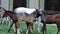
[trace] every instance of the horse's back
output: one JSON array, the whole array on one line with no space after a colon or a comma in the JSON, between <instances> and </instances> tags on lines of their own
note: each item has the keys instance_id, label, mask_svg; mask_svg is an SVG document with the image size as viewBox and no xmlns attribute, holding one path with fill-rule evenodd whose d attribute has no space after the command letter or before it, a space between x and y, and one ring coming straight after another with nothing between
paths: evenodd
<instances>
[{"instance_id":1,"label":"horse's back","mask_svg":"<svg viewBox=\"0 0 60 34\"><path fill-rule=\"evenodd\" d=\"M20 8L17 8L13 11L16 13L25 13L26 8L22 7L18 7Z\"/></svg>"},{"instance_id":2,"label":"horse's back","mask_svg":"<svg viewBox=\"0 0 60 34\"><path fill-rule=\"evenodd\" d=\"M26 11L26 13L30 14L34 12L36 10L34 9L27 8Z\"/></svg>"},{"instance_id":3,"label":"horse's back","mask_svg":"<svg viewBox=\"0 0 60 34\"><path fill-rule=\"evenodd\" d=\"M16 8L14 12L17 13L26 13L30 14L36 10L34 9L27 8L23 7L18 7L20 8Z\"/></svg>"}]
</instances>

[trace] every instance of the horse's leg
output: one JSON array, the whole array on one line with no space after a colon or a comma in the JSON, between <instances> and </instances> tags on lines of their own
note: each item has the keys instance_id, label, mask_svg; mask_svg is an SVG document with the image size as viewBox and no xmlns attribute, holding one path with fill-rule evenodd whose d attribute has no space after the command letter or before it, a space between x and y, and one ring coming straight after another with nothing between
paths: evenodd
<instances>
[{"instance_id":1,"label":"horse's leg","mask_svg":"<svg viewBox=\"0 0 60 34\"><path fill-rule=\"evenodd\" d=\"M1 16L1 23L0 23L1 25L3 20L2 19L2 14Z\"/></svg>"},{"instance_id":2,"label":"horse's leg","mask_svg":"<svg viewBox=\"0 0 60 34\"><path fill-rule=\"evenodd\" d=\"M34 34L33 29L33 24L31 24L32 31L31 29L32 34Z\"/></svg>"},{"instance_id":3,"label":"horse's leg","mask_svg":"<svg viewBox=\"0 0 60 34\"><path fill-rule=\"evenodd\" d=\"M15 22L15 34L17 34L17 22Z\"/></svg>"},{"instance_id":4,"label":"horse's leg","mask_svg":"<svg viewBox=\"0 0 60 34\"><path fill-rule=\"evenodd\" d=\"M3 18L1 18L1 23L0 24L3 24L4 22Z\"/></svg>"},{"instance_id":5,"label":"horse's leg","mask_svg":"<svg viewBox=\"0 0 60 34\"><path fill-rule=\"evenodd\" d=\"M42 29L43 32L42 33L44 34L44 23Z\"/></svg>"},{"instance_id":6,"label":"horse's leg","mask_svg":"<svg viewBox=\"0 0 60 34\"><path fill-rule=\"evenodd\" d=\"M40 27L41 25L39 20L38 25L38 32L40 32Z\"/></svg>"},{"instance_id":7,"label":"horse's leg","mask_svg":"<svg viewBox=\"0 0 60 34\"><path fill-rule=\"evenodd\" d=\"M18 22L15 22L15 34L20 34L20 27L19 29L20 25Z\"/></svg>"},{"instance_id":8,"label":"horse's leg","mask_svg":"<svg viewBox=\"0 0 60 34\"><path fill-rule=\"evenodd\" d=\"M18 21L17 26L17 34L20 34L20 29L21 31L20 26L20 21Z\"/></svg>"},{"instance_id":9,"label":"horse's leg","mask_svg":"<svg viewBox=\"0 0 60 34\"><path fill-rule=\"evenodd\" d=\"M12 26L13 26L14 23L13 22L10 26L9 31L8 29L8 33L10 31Z\"/></svg>"},{"instance_id":10,"label":"horse's leg","mask_svg":"<svg viewBox=\"0 0 60 34\"><path fill-rule=\"evenodd\" d=\"M30 24L27 22L26 21L27 29L26 34L31 34L29 33L30 31Z\"/></svg>"},{"instance_id":11,"label":"horse's leg","mask_svg":"<svg viewBox=\"0 0 60 34\"><path fill-rule=\"evenodd\" d=\"M38 19L34 25L37 23L38 24L38 28L37 29L39 33L40 31L40 20ZM34 26L34 28L35 28L35 27Z\"/></svg>"},{"instance_id":12,"label":"horse's leg","mask_svg":"<svg viewBox=\"0 0 60 34\"><path fill-rule=\"evenodd\" d=\"M4 21L2 17L1 20L0 24L3 24Z\"/></svg>"},{"instance_id":13,"label":"horse's leg","mask_svg":"<svg viewBox=\"0 0 60 34\"><path fill-rule=\"evenodd\" d=\"M1 16L1 24L3 24L3 17L2 19L3 13Z\"/></svg>"},{"instance_id":14,"label":"horse's leg","mask_svg":"<svg viewBox=\"0 0 60 34\"><path fill-rule=\"evenodd\" d=\"M47 34L46 27L46 23L44 28L46 29L44 29L46 34Z\"/></svg>"},{"instance_id":15,"label":"horse's leg","mask_svg":"<svg viewBox=\"0 0 60 34\"><path fill-rule=\"evenodd\" d=\"M44 30L47 34L46 29L46 25L47 24L43 23L43 30L42 28L43 34L44 34Z\"/></svg>"},{"instance_id":16,"label":"horse's leg","mask_svg":"<svg viewBox=\"0 0 60 34\"><path fill-rule=\"evenodd\" d=\"M57 27L58 29L57 34L58 34L60 29L60 25L58 24L57 23Z\"/></svg>"},{"instance_id":17,"label":"horse's leg","mask_svg":"<svg viewBox=\"0 0 60 34\"><path fill-rule=\"evenodd\" d=\"M18 15L17 18L17 25L15 29L17 30L17 34L21 34L20 31L21 30L20 27L20 23L23 19L24 18Z\"/></svg>"},{"instance_id":18,"label":"horse's leg","mask_svg":"<svg viewBox=\"0 0 60 34\"><path fill-rule=\"evenodd\" d=\"M28 23L26 21L27 29L26 34L28 34Z\"/></svg>"}]
</instances>

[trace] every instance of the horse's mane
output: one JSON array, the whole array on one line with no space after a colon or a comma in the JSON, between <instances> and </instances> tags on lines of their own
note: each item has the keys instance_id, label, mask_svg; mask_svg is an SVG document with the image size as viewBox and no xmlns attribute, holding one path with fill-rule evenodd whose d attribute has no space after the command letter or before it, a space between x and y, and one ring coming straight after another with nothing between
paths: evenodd
<instances>
[{"instance_id":1,"label":"horse's mane","mask_svg":"<svg viewBox=\"0 0 60 34\"><path fill-rule=\"evenodd\" d=\"M8 10L5 11L10 13L17 14L15 12Z\"/></svg>"}]
</instances>

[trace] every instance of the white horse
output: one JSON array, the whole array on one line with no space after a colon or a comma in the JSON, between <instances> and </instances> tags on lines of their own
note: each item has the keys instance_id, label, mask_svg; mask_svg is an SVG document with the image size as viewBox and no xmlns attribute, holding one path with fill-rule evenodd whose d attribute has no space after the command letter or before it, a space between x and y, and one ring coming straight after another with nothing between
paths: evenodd
<instances>
[{"instance_id":1,"label":"white horse","mask_svg":"<svg viewBox=\"0 0 60 34\"><path fill-rule=\"evenodd\" d=\"M27 8L23 7L19 7L14 10L14 12L18 14L21 13L25 13L29 14L33 13L36 9ZM27 29L26 34L28 34L28 30ZM31 31L32 33L32 30Z\"/></svg>"},{"instance_id":2,"label":"white horse","mask_svg":"<svg viewBox=\"0 0 60 34\"><path fill-rule=\"evenodd\" d=\"M14 12L18 14L21 13L25 13L30 14L34 11L36 10L34 9L32 9L23 7L20 7L16 8ZM28 34L28 30L27 29L26 34ZM20 30L22 31L21 28Z\"/></svg>"},{"instance_id":3,"label":"white horse","mask_svg":"<svg viewBox=\"0 0 60 34\"><path fill-rule=\"evenodd\" d=\"M21 13L26 13L30 14L34 11L36 10L34 9L33 9L22 7L18 7L20 8L16 8L14 12L18 14ZM41 18L39 16L40 20L39 18L37 22L38 26L38 30L40 33L40 27L39 29L40 25ZM28 30L27 29L26 34L28 34ZM41 12L43 9L40 9ZM42 15L42 12L41 13ZM32 31L32 30L31 29L31 31Z\"/></svg>"}]
</instances>

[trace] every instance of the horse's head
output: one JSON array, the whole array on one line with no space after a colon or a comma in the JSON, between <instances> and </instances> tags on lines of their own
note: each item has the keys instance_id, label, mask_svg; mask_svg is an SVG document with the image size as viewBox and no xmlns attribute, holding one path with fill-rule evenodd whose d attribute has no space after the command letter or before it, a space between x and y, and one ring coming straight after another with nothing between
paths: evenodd
<instances>
[{"instance_id":1,"label":"horse's head","mask_svg":"<svg viewBox=\"0 0 60 34\"><path fill-rule=\"evenodd\" d=\"M3 14L2 18L7 17L11 15L12 15L13 12L8 10L5 10L4 14Z\"/></svg>"},{"instance_id":2,"label":"horse's head","mask_svg":"<svg viewBox=\"0 0 60 34\"><path fill-rule=\"evenodd\" d=\"M2 7L0 7L0 16L2 17L5 11L6 10Z\"/></svg>"},{"instance_id":3,"label":"horse's head","mask_svg":"<svg viewBox=\"0 0 60 34\"><path fill-rule=\"evenodd\" d=\"M5 11L2 18L9 16L8 15L6 11Z\"/></svg>"},{"instance_id":4,"label":"horse's head","mask_svg":"<svg viewBox=\"0 0 60 34\"><path fill-rule=\"evenodd\" d=\"M37 18L42 15L43 10L41 9L42 10L36 9L35 13L37 16Z\"/></svg>"}]
</instances>

